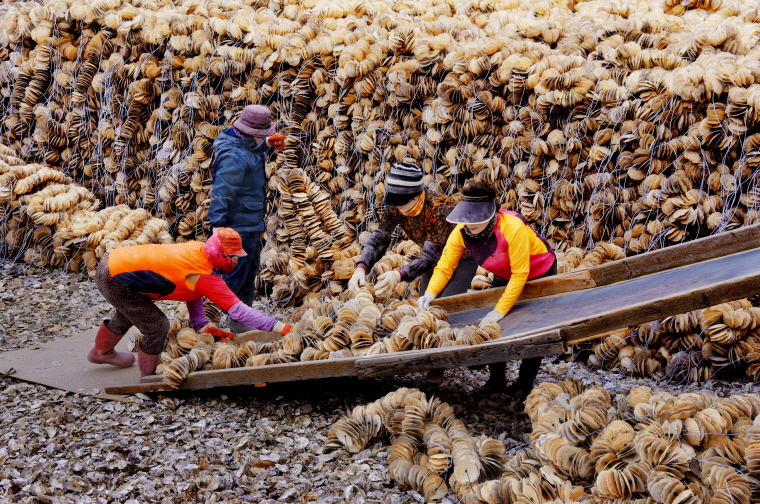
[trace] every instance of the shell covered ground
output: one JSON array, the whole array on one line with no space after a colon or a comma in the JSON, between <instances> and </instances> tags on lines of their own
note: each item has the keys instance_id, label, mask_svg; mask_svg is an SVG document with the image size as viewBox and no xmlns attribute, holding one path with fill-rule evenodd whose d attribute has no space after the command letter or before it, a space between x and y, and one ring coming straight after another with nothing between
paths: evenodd
<instances>
[{"instance_id":1,"label":"shell covered ground","mask_svg":"<svg viewBox=\"0 0 760 504\"><path fill-rule=\"evenodd\" d=\"M395 483L388 474L388 439L376 439L361 453L352 454L343 449L328 452L323 448L330 426L354 406L369 403L400 387L420 387L422 375L418 373L371 380L335 379L276 384L261 388L243 387L125 397L125 401L114 401L54 389L17 380L0 368L0 493L2 502L96 503L117 502L124 503L305 502L406 503L425 501L422 496ZM0 266L0 352L32 347L96 327L111 310L91 281L74 275L14 263ZM501 394L481 397L476 391L486 377L485 371L449 370L443 387L427 391L450 403L472 434L502 439L509 451L527 443L531 425L520 401ZM741 392L760 392L760 386L749 382L708 382L700 387L676 383L661 383L600 371L590 371L582 365L555 358L544 362L538 381L558 381L569 377L604 386L612 395L642 384L676 394L695 389L708 389L725 396ZM177 304L164 303L162 307L171 318ZM509 378L516 377L516 362L508 367ZM458 501L452 492L444 501ZM82 349L81 359L84 363L88 348Z\"/></svg>"}]
</instances>

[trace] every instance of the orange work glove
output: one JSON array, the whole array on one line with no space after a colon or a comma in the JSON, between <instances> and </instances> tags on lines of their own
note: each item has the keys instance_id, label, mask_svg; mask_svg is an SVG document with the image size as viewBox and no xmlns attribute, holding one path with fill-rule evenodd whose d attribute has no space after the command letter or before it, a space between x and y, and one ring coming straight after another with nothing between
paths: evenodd
<instances>
[{"instance_id":1,"label":"orange work glove","mask_svg":"<svg viewBox=\"0 0 760 504\"><path fill-rule=\"evenodd\" d=\"M266 140L268 145L275 148L279 150L283 150L285 148L285 144L286 136L277 134L269 137Z\"/></svg>"},{"instance_id":2,"label":"orange work glove","mask_svg":"<svg viewBox=\"0 0 760 504\"><path fill-rule=\"evenodd\" d=\"M228 339L234 340L236 338L235 334L228 332L222 330L215 327L210 327L208 326L203 329L203 333L211 334L214 338L220 338L223 343Z\"/></svg>"}]
</instances>

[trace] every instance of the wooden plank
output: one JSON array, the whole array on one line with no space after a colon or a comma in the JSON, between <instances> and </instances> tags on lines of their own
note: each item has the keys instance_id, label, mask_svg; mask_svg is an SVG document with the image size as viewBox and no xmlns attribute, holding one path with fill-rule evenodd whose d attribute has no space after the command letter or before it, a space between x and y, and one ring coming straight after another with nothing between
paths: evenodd
<instances>
[{"instance_id":1,"label":"wooden plank","mask_svg":"<svg viewBox=\"0 0 760 504\"><path fill-rule=\"evenodd\" d=\"M578 271L550 277L531 280L527 282L519 299L530 299L590 288L596 286L589 271ZM498 301L506 287L501 287L435 299L432 304L443 307L448 313L453 313L485 307L493 307Z\"/></svg>"},{"instance_id":2,"label":"wooden plank","mask_svg":"<svg viewBox=\"0 0 760 504\"><path fill-rule=\"evenodd\" d=\"M725 281L730 282L750 274L760 274L760 248L626 281L596 288L517 302L507 316L500 323L504 336L539 332L580 323L624 307L634 306L649 300L658 300L673 295L686 294L694 290ZM478 322L491 308L480 308L472 311L449 314L449 323L456 328ZM598 330L585 334L589 336L625 326L621 325L601 326ZM738 298L745 297L753 293L739 293ZM693 310L686 305L682 312Z\"/></svg>"},{"instance_id":3,"label":"wooden plank","mask_svg":"<svg viewBox=\"0 0 760 504\"><path fill-rule=\"evenodd\" d=\"M294 381L345 376L356 376L357 374L354 362L358 357L350 357L341 359L304 362L216 370L201 371L190 373L182 383L179 389L202 389L218 387L249 385L289 381ZM161 375L142 378L141 384L150 385L163 384Z\"/></svg>"},{"instance_id":4,"label":"wooden plank","mask_svg":"<svg viewBox=\"0 0 760 504\"><path fill-rule=\"evenodd\" d=\"M172 391L174 389L162 383L160 384L139 384L120 386L104 387L107 394L130 394Z\"/></svg>"},{"instance_id":5,"label":"wooden plank","mask_svg":"<svg viewBox=\"0 0 760 504\"><path fill-rule=\"evenodd\" d=\"M255 330L244 332L236 335L237 339L244 342L249 341L253 341L261 343L273 342L279 341L282 337L281 333L274 332Z\"/></svg>"},{"instance_id":6,"label":"wooden plank","mask_svg":"<svg viewBox=\"0 0 760 504\"><path fill-rule=\"evenodd\" d=\"M597 285L602 286L631 279L637 277L726 256L760 247L760 225L756 224L672 246L594 267L590 269L591 276Z\"/></svg>"},{"instance_id":7,"label":"wooden plank","mask_svg":"<svg viewBox=\"0 0 760 504\"><path fill-rule=\"evenodd\" d=\"M604 338L612 334L620 331L626 328L619 328L613 330L607 331L603 333L583 337L578 339L574 339L571 343L576 344L592 340ZM567 338L564 335L563 338Z\"/></svg>"},{"instance_id":8,"label":"wooden plank","mask_svg":"<svg viewBox=\"0 0 760 504\"><path fill-rule=\"evenodd\" d=\"M652 298L644 302L617 310L599 314L587 320L573 324L562 329L563 336L569 344L591 335L613 328L621 328L716 305L722 303L739 299L760 293L760 273L754 272L743 277L731 279L688 291L660 298Z\"/></svg>"},{"instance_id":9,"label":"wooden plank","mask_svg":"<svg viewBox=\"0 0 760 504\"><path fill-rule=\"evenodd\" d=\"M451 347L403 352L358 358L355 363L360 378L376 377L430 370L440 368L450 368L491 363L561 353L564 347L559 329L547 332L515 338L502 338L477 345Z\"/></svg>"}]
</instances>

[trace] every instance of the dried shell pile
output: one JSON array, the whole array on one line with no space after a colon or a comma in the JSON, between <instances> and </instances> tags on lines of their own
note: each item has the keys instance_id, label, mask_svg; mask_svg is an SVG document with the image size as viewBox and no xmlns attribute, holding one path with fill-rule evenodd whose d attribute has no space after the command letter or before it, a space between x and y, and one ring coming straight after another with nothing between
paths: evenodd
<instances>
[{"instance_id":1,"label":"dried shell pile","mask_svg":"<svg viewBox=\"0 0 760 504\"><path fill-rule=\"evenodd\" d=\"M9 256L23 257L25 261L44 267L65 267L68 271L94 273L99 259L107 252L120 246L154 243L170 243L174 242L165 220L154 218L144 208L132 209L125 205L117 205L98 211L99 202L90 191L76 184L61 171L35 164L26 164L9 148L1 147L0 154L0 214L4 225L0 226L0 243Z\"/></svg>"},{"instance_id":2,"label":"dried shell pile","mask_svg":"<svg viewBox=\"0 0 760 504\"><path fill-rule=\"evenodd\" d=\"M409 300L392 300L386 304L381 300L375 299L372 286L368 285L361 288L352 299L342 301L340 297L317 304L312 307L305 306L298 314L299 318L291 332L284 340L284 345L294 353L301 355L300 360L314 360L353 355L357 356L460 345L472 345L500 337L501 330L497 323L481 328L473 327L453 328L448 325L446 311L434 305L429 310L417 313L416 303ZM289 345L289 339L299 340L297 345Z\"/></svg>"},{"instance_id":3,"label":"dried shell pile","mask_svg":"<svg viewBox=\"0 0 760 504\"><path fill-rule=\"evenodd\" d=\"M342 291L344 284L336 280L347 278L344 264L337 263L339 273L333 271L334 262L344 261L351 256L359 254L361 249L351 246L354 240L331 207L329 194L312 181L301 168L282 171L278 188L280 195L277 218L269 218L268 229L274 229L272 235L273 239L261 256L262 268L259 278L272 284L272 298L283 304L292 304L301 300L306 294L326 289L328 293L336 294Z\"/></svg>"},{"instance_id":4,"label":"dried shell pile","mask_svg":"<svg viewBox=\"0 0 760 504\"><path fill-rule=\"evenodd\" d=\"M460 345L473 345L501 337L501 327L496 323L491 323L482 328L472 326L453 328L448 325L446 311L434 305L428 310L417 313L415 302L396 300L387 305L375 302L370 285L360 289L354 298L344 301L337 298L308 307L301 307L297 313L298 320L288 334L280 340L270 343L242 342L236 339L228 343L215 342L209 334L197 333L187 325L186 310L180 309L181 315L172 322L156 374L163 374L166 383L176 388L188 373L197 370L220 369L322 360Z\"/></svg>"},{"instance_id":5,"label":"dried shell pile","mask_svg":"<svg viewBox=\"0 0 760 504\"><path fill-rule=\"evenodd\" d=\"M585 494L580 493L572 499L579 502L612 501L642 502L647 498L659 503L680 502L749 502L756 485L746 471L754 459L751 441L753 433L760 432L760 395L744 393L723 399L710 392L686 393L674 396L666 392L655 392L646 387L634 387L627 395L620 394L613 398L606 389L596 386L587 387L575 380L566 380L557 384L545 383L536 388L526 400L526 410L533 424L531 453L521 455L523 468L529 468L538 478L538 488L578 485L587 486ZM505 502L494 497L494 490L504 488L504 478L498 483L486 483L480 490L486 502ZM526 457L535 460L537 467L525 462Z\"/></svg>"},{"instance_id":6,"label":"dried shell pile","mask_svg":"<svg viewBox=\"0 0 760 504\"><path fill-rule=\"evenodd\" d=\"M57 1L3 3L0 12L0 140L28 159L57 166L107 205L127 204L166 220L173 235L182 240L203 235L210 193L212 142L248 102L269 104L288 143L266 166L271 216L279 209L276 193L287 171L278 168L301 169L329 195L329 205L352 237L362 235L385 189L384 178L391 164L408 156L420 160L430 187L451 194L471 176L497 185L505 207L522 212L560 251L610 242L633 254L755 222L760 206L757 185L760 89L759 6L736 0L607 2L427 0L419 2L260 2L226 1L157 3ZM298 246L297 262L310 245L319 257L326 239L318 234ZM273 245L281 227L268 228L263 237ZM309 272L308 287L316 289L320 273Z\"/></svg>"},{"instance_id":7,"label":"dried shell pile","mask_svg":"<svg viewBox=\"0 0 760 504\"><path fill-rule=\"evenodd\" d=\"M353 454L364 449L372 438L390 435L391 443L388 460L390 477L402 484L422 493L428 501L439 501L449 492L444 476L453 468L449 483L455 490L473 485L481 478L500 473L505 451L504 445L496 440L484 437L477 439L472 437L463 423L455 417L452 407L436 398L429 398L422 392L416 389L401 388L368 405L355 407L351 413L334 424L330 430L326 446L329 450L345 446Z\"/></svg>"},{"instance_id":8,"label":"dried shell pile","mask_svg":"<svg viewBox=\"0 0 760 504\"><path fill-rule=\"evenodd\" d=\"M745 374L754 381L760 380L760 310L746 299L718 305L704 310L698 310L614 332L606 336L593 346L593 353L588 358L589 367L611 370L676 382L703 382L713 378L734 378Z\"/></svg>"},{"instance_id":9,"label":"dried shell pile","mask_svg":"<svg viewBox=\"0 0 760 504\"><path fill-rule=\"evenodd\" d=\"M747 504L756 500L760 452L760 394L740 394L723 399L710 392L686 393L675 396L640 386L613 398L607 390L570 379L557 383L542 383L526 399L526 410L532 423L531 445L505 453L502 443L484 436L476 440L453 414L452 407L415 389L400 389L366 406L359 406L332 426L326 448L346 448L353 453L363 450L372 438L390 435L389 470L393 479L424 494L428 501L438 501L446 495L445 477L458 499L467 502L494 504L528 503L669 503L728 502Z\"/></svg>"}]
</instances>

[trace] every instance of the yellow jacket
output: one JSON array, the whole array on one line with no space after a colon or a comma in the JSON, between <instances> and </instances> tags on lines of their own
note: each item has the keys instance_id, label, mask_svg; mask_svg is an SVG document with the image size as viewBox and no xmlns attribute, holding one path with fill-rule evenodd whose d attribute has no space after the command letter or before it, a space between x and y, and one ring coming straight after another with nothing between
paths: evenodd
<instances>
[{"instance_id":1,"label":"yellow jacket","mask_svg":"<svg viewBox=\"0 0 760 504\"><path fill-rule=\"evenodd\" d=\"M450 234L428 286L427 291L437 296L445 287L452 276L464 252L469 249L478 264L487 270L509 281L495 308L499 312L506 315L519 297L527 280L541 276L547 272L553 265L555 258L553 253L531 227L526 224L520 215L500 209L497 215L497 223L491 236L487 239L475 240L466 236L463 225L457 225Z\"/></svg>"}]
</instances>

